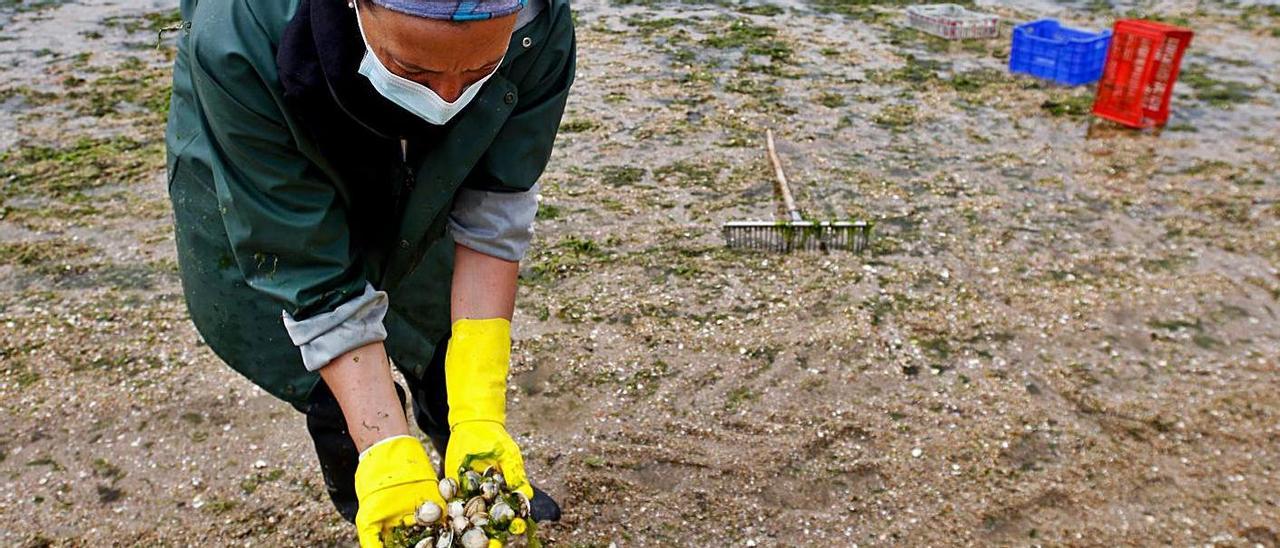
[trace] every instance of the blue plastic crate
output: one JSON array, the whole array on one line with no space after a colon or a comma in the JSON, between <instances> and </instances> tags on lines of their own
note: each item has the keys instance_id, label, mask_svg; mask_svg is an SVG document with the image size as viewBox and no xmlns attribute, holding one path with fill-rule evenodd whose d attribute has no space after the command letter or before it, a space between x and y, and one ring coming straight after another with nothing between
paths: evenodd
<instances>
[{"instance_id":1,"label":"blue plastic crate","mask_svg":"<svg viewBox=\"0 0 1280 548\"><path fill-rule=\"evenodd\" d=\"M1027 74L1068 85L1079 85L1097 81L1102 73L1111 37L1111 30L1094 32L1066 27L1051 18L1017 25L1013 31L1009 66L1010 72Z\"/></svg>"}]
</instances>

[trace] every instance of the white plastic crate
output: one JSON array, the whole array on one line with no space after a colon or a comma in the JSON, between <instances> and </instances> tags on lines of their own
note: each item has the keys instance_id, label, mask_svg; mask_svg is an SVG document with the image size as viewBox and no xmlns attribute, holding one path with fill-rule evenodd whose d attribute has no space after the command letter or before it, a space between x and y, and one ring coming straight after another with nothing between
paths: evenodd
<instances>
[{"instance_id":1,"label":"white plastic crate","mask_svg":"<svg viewBox=\"0 0 1280 548\"><path fill-rule=\"evenodd\" d=\"M998 36L998 17L972 11L955 4L914 5L907 8L909 26L932 35L947 39L967 39L990 38Z\"/></svg>"}]
</instances>

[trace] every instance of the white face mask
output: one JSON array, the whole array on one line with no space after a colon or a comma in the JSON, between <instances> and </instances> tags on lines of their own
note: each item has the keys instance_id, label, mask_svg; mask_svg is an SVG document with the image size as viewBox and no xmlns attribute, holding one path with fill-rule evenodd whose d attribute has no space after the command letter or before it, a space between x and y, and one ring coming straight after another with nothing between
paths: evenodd
<instances>
[{"instance_id":1,"label":"white face mask","mask_svg":"<svg viewBox=\"0 0 1280 548\"><path fill-rule=\"evenodd\" d=\"M357 6L356 11L357 23L366 47L366 52L357 72L367 78L378 93L402 108L435 125L444 125L473 100L481 88L497 71L498 66L490 73L479 80L467 86L455 101L449 103L427 86L401 77L388 70L371 50L364 32Z\"/></svg>"}]
</instances>

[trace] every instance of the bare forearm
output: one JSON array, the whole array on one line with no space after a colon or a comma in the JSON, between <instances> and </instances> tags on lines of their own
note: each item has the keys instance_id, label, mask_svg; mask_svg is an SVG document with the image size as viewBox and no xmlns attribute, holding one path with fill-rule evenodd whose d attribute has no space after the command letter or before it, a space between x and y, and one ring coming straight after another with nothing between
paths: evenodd
<instances>
[{"instance_id":1,"label":"bare forearm","mask_svg":"<svg viewBox=\"0 0 1280 548\"><path fill-rule=\"evenodd\" d=\"M387 356L382 341L360 347L343 354L318 371L338 401L346 419L350 434L358 450L362 451L370 445L388 437L407 434L408 428L404 413L394 388Z\"/></svg>"},{"instance_id":2,"label":"bare forearm","mask_svg":"<svg viewBox=\"0 0 1280 548\"><path fill-rule=\"evenodd\" d=\"M361 451L376 442L389 437L408 433L407 422L394 388L388 360L383 343L379 342L360 347L338 357L318 371L336 398L343 411L352 439ZM458 245L455 251L455 264L451 297L452 321L467 319L512 318L519 263L499 259Z\"/></svg>"},{"instance_id":3,"label":"bare forearm","mask_svg":"<svg viewBox=\"0 0 1280 548\"><path fill-rule=\"evenodd\" d=\"M512 319L519 263L496 258L456 244L451 299L451 322L463 319L486 319L497 318Z\"/></svg>"}]
</instances>

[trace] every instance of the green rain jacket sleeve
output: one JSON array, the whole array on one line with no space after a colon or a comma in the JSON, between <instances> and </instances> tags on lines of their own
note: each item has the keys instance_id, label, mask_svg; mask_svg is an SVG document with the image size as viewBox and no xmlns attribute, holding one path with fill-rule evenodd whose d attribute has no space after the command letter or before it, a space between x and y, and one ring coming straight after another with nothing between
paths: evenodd
<instances>
[{"instance_id":1,"label":"green rain jacket sleeve","mask_svg":"<svg viewBox=\"0 0 1280 548\"><path fill-rule=\"evenodd\" d=\"M369 286L352 251L344 199L331 177L302 151L286 120L269 35L258 23L248 3L233 1L196 19L191 42L193 84L211 142L215 190L234 257L248 285L281 305L286 326L308 370L316 370L347 350L387 338L381 320L386 310L386 295ZM236 40L215 33L238 33Z\"/></svg>"}]
</instances>

